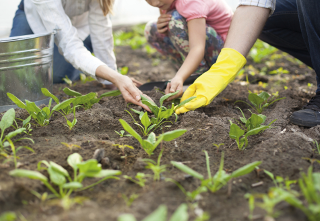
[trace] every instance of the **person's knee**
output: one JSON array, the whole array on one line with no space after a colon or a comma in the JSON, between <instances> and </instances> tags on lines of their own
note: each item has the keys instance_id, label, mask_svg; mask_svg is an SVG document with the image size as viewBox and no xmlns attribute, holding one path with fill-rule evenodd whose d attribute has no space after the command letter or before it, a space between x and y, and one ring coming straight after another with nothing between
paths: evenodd
<instances>
[{"instance_id":1,"label":"person's knee","mask_svg":"<svg viewBox=\"0 0 320 221\"><path fill-rule=\"evenodd\" d=\"M153 21L149 21L146 25L144 30L144 34L147 40L149 41L149 37L153 35L155 35L155 34L157 30L157 21L151 20Z\"/></svg>"},{"instance_id":2,"label":"person's knee","mask_svg":"<svg viewBox=\"0 0 320 221\"><path fill-rule=\"evenodd\" d=\"M187 27L186 19L175 10L173 10L168 13L169 14L172 16L171 19L168 24L168 28L169 32L177 27L179 27L181 29L186 29Z\"/></svg>"}]
</instances>

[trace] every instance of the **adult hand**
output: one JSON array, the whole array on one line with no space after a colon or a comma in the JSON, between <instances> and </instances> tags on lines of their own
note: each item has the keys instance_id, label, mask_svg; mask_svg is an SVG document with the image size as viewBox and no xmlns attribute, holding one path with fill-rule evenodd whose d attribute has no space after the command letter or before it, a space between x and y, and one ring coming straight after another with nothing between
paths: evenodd
<instances>
[{"instance_id":1,"label":"adult hand","mask_svg":"<svg viewBox=\"0 0 320 221\"><path fill-rule=\"evenodd\" d=\"M116 85L122 94L122 95L126 102L132 103L138 105L142 107L146 110L150 112L152 112L151 111L147 105L142 104L141 100L141 96L143 93L135 86L133 82L129 77L121 75L119 75L119 76L115 82ZM152 99L147 96L151 101Z\"/></svg>"},{"instance_id":2,"label":"adult hand","mask_svg":"<svg viewBox=\"0 0 320 221\"><path fill-rule=\"evenodd\" d=\"M188 111L197 109L198 108L209 104L219 93L223 91L228 84L233 80L240 69L245 65L246 61L245 57L237 51L233 49L229 48L223 48L216 62L210 69L210 70L201 75L185 92L181 98L181 102L189 98L190 97L195 96L197 97L186 104L177 109L176 112L178 114L184 113Z\"/></svg>"},{"instance_id":3,"label":"adult hand","mask_svg":"<svg viewBox=\"0 0 320 221\"><path fill-rule=\"evenodd\" d=\"M167 26L168 26L169 21L170 21L172 16L169 14L164 14L166 13L162 14L162 12L158 19L157 24L157 28L158 32L163 34L163 33L167 32L168 28Z\"/></svg>"},{"instance_id":4,"label":"adult hand","mask_svg":"<svg viewBox=\"0 0 320 221\"><path fill-rule=\"evenodd\" d=\"M174 95L167 99L169 101L181 96L183 93L183 82L184 82L182 78L177 76L175 76L167 85L165 92L166 94L171 93L173 93L179 90L178 94Z\"/></svg>"}]
</instances>

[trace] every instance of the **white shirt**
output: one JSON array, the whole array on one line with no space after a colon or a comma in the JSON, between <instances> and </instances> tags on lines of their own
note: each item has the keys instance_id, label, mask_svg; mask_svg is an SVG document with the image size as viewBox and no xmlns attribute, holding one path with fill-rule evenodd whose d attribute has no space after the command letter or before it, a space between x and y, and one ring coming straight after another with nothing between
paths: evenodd
<instances>
[{"instance_id":1,"label":"white shirt","mask_svg":"<svg viewBox=\"0 0 320 221\"><path fill-rule=\"evenodd\" d=\"M104 16L98 0L24 0L25 11L28 22L32 30L35 34L51 32L55 29L60 29L55 36L55 40L60 52L68 62L72 64L75 68L80 70L87 74L94 76L97 68L101 65L106 65L114 70L117 70L115 56L113 50L113 44L112 25L109 16ZM95 57L84 47L83 42L90 34Z\"/></svg>"},{"instance_id":2,"label":"white shirt","mask_svg":"<svg viewBox=\"0 0 320 221\"><path fill-rule=\"evenodd\" d=\"M267 8L271 9L271 11L270 15L274 12L276 4L276 0L239 0L239 5L245 5L256 6L260 7Z\"/></svg>"}]
</instances>

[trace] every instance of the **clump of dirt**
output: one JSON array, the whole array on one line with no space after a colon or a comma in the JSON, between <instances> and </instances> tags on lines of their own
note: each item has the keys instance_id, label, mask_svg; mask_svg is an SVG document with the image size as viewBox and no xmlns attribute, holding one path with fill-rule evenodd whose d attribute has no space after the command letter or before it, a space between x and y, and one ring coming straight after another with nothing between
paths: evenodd
<instances>
[{"instance_id":1,"label":"clump of dirt","mask_svg":"<svg viewBox=\"0 0 320 221\"><path fill-rule=\"evenodd\" d=\"M78 205L67 211L63 211L60 207L47 205L40 202L29 190L34 190L40 193L48 191L39 181L11 177L7 173L14 169L13 163L0 164L0 212L13 211L20 213L28 220L78 220L106 220L115 221L121 213L133 213L139 221L162 204L167 205L170 215L180 204L185 202L185 197L176 184L165 182L163 178L172 178L177 180L188 190L193 190L199 185L199 181L185 176L182 172L170 165L170 161L180 161L202 174L206 174L205 156L203 150L209 151L211 172L218 171L222 151L225 157L225 171L231 172L253 161L263 161L259 168L268 170L276 175L295 179L299 178L301 171L306 171L311 163L302 157L312 158L320 156L314 151L313 139L320 140L320 126L312 128L303 128L290 124L288 118L292 112L301 108L314 94L315 85L310 87L309 83L316 85L314 72L300 64L291 63L285 59L275 60L274 68L287 67L291 73L279 75L256 75L259 81L268 82L268 86L264 89L262 84L244 84L241 78L232 83L206 107L185 113L169 128L157 129L156 134L176 129L188 129L185 134L172 142L163 142L162 146L164 150L161 162L168 165L166 172L162 174L162 180L156 183L149 177L146 187L142 188L122 178L118 180L108 180L87 191L74 193L73 196L84 196L90 199L82 205ZM124 110L128 110L127 105L121 96L104 98L90 110L81 110L76 113L78 123L71 132L66 126L65 118L56 112L47 127L33 128L32 137L34 144L25 141L17 143L17 146L27 145L35 149L35 154L22 149L19 155L20 168L36 170L38 161L44 160L56 162L72 173L72 169L68 165L66 159L70 154L77 152L86 160L92 158L97 148L102 150L109 161L104 168L121 170L123 175L135 176L139 172L151 174L150 170L145 169L141 158L149 158L136 139L132 137L121 138L115 132L123 129L118 119L123 119L131 124L138 131L131 118ZM269 177L262 173L258 174L254 173L233 180L231 194L229 194L227 185L216 193L204 193L198 203L200 208L210 214L212 220L218 221L233 220L245 220L249 210L247 200L243 197L247 193L265 193L273 184ZM270 106L263 112L267 117L266 124L277 118L271 129L249 138L249 146L243 151L239 151L234 141L229 138L229 120L235 121L241 114L237 107L241 108L247 117L251 115L246 104L234 102L240 100L248 102L248 91L274 90L277 89L280 97L287 97ZM129 76L144 82L171 79L177 70L166 60L159 55L147 55L142 49L134 50L125 46L116 48L119 66L129 66ZM281 204L278 209L282 211L278 221L295 221L308 220L301 212L286 204ZM101 94L107 91L97 81L83 83L78 82L71 88L83 94L93 92ZM127 207L122 194L129 196L134 193L139 195L131 207ZM134 149L126 149L127 164L123 158L121 150L112 144L126 144L134 147ZM61 90L67 85L54 85L54 93L61 99L67 98ZM155 90L145 93L157 102L162 95L159 91ZM17 110L16 116L24 119L29 115L23 110ZM79 145L80 148L69 149L60 142ZM156 160L160 151L160 145L150 158ZM151 66L154 58L160 59L159 66ZM250 67L254 63L250 60L244 74L249 74ZM263 185L254 188L251 184L263 181ZM225 143L218 150L213 144ZM85 186L94 181L88 179L84 181ZM195 219L195 212L190 210L191 218ZM319 165L314 164L314 171L319 171ZM283 81L287 85L287 91L282 87ZM256 213L263 215L263 211L256 209ZM142 108L130 105L130 107L140 110ZM67 119L73 119L72 113ZM257 68L263 68L260 63ZM136 119L139 117L133 114Z\"/></svg>"}]
</instances>

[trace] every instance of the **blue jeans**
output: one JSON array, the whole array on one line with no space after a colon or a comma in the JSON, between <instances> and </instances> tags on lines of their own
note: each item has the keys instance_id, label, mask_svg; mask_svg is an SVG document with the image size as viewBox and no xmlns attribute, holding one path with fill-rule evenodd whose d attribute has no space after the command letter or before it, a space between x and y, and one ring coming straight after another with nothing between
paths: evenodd
<instances>
[{"instance_id":1,"label":"blue jeans","mask_svg":"<svg viewBox=\"0 0 320 221\"><path fill-rule=\"evenodd\" d=\"M55 43L54 47L53 64L53 83L61 83L65 82L61 79L66 76L73 81L78 80L81 72L73 67L72 65L65 60L63 56L59 53L57 45ZM24 1L22 0L18 7L18 10L16 11L15 16L13 20L13 25L11 30L10 37L21 36L25 35L34 34L29 25L24 11ZM90 35L83 42L85 47L92 53L93 51Z\"/></svg>"},{"instance_id":2,"label":"blue jeans","mask_svg":"<svg viewBox=\"0 0 320 221\"><path fill-rule=\"evenodd\" d=\"M317 94L320 93L320 16L319 18L320 10L320 4L319 0L276 0L276 9L273 15L269 17L259 38L273 46L292 55L314 69L316 73L317 85Z\"/></svg>"}]
</instances>

